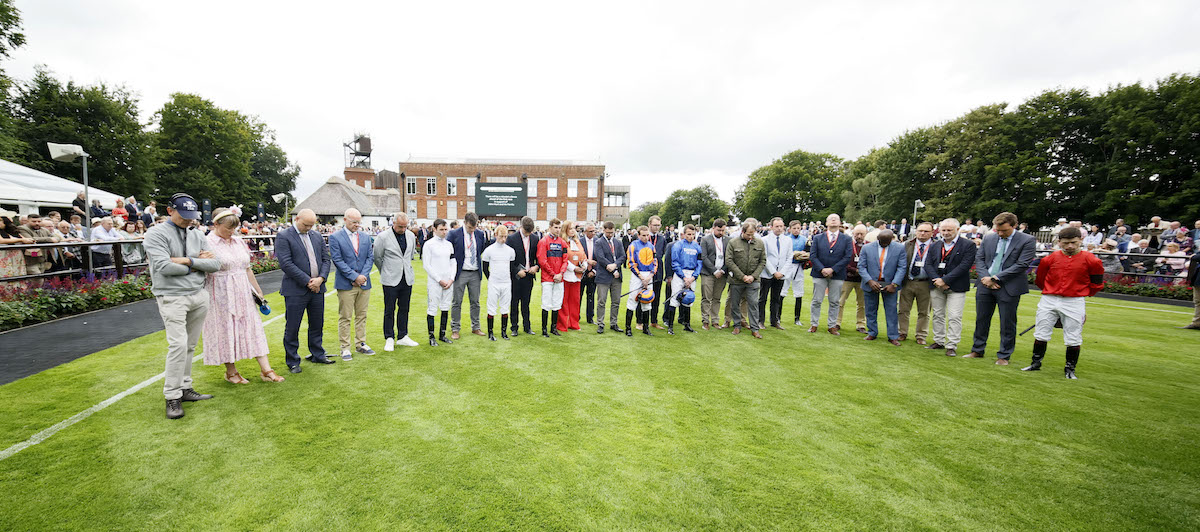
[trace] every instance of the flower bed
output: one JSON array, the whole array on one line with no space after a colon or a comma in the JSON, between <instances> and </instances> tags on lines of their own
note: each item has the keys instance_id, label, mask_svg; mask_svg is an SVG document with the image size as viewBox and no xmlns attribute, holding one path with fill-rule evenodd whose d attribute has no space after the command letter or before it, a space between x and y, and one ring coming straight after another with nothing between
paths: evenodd
<instances>
[{"instance_id":1,"label":"flower bed","mask_svg":"<svg viewBox=\"0 0 1200 532\"><path fill-rule=\"evenodd\" d=\"M1102 292L1177 300L1193 301L1193 287L1179 284L1139 283L1130 278L1124 277L1116 281L1105 282Z\"/></svg>"},{"instance_id":2,"label":"flower bed","mask_svg":"<svg viewBox=\"0 0 1200 532\"><path fill-rule=\"evenodd\" d=\"M119 278L87 276L79 279L61 277L22 283L0 284L0 331L22 327L67 316L116 306L153 297L149 275L143 272ZM278 261L272 257L253 258L251 267L256 274L278 269Z\"/></svg>"}]
</instances>

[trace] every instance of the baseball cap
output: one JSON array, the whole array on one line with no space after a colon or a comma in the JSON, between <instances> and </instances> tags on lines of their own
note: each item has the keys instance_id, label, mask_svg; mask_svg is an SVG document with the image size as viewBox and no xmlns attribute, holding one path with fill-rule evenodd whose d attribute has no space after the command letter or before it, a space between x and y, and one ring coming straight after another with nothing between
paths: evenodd
<instances>
[{"instance_id":1,"label":"baseball cap","mask_svg":"<svg viewBox=\"0 0 1200 532\"><path fill-rule=\"evenodd\" d=\"M199 207L195 200L189 195L182 193L177 193L171 197L170 206L183 218L189 220L194 220L200 218L200 212Z\"/></svg>"}]
</instances>

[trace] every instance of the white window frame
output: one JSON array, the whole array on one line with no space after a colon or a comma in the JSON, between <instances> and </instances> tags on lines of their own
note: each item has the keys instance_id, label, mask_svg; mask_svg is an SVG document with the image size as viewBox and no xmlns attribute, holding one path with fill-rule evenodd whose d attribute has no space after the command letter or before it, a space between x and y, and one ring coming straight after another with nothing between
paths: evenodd
<instances>
[{"instance_id":1,"label":"white window frame","mask_svg":"<svg viewBox=\"0 0 1200 532\"><path fill-rule=\"evenodd\" d=\"M426 179L426 195L434 196L437 195L437 178L431 177Z\"/></svg>"},{"instance_id":2,"label":"white window frame","mask_svg":"<svg viewBox=\"0 0 1200 532\"><path fill-rule=\"evenodd\" d=\"M546 179L547 185L547 198L558 198L558 178L552 179Z\"/></svg>"},{"instance_id":3,"label":"white window frame","mask_svg":"<svg viewBox=\"0 0 1200 532\"><path fill-rule=\"evenodd\" d=\"M413 195L417 194L417 178L413 177L406 177L406 193L409 195Z\"/></svg>"},{"instance_id":4,"label":"white window frame","mask_svg":"<svg viewBox=\"0 0 1200 532\"><path fill-rule=\"evenodd\" d=\"M593 222L598 220L599 204L595 202L588 202L586 210L587 210L587 221Z\"/></svg>"},{"instance_id":5,"label":"white window frame","mask_svg":"<svg viewBox=\"0 0 1200 532\"><path fill-rule=\"evenodd\" d=\"M431 200L426 201L426 211L427 209L426 217L431 220L434 220L438 218L438 204L437 200Z\"/></svg>"},{"instance_id":6,"label":"white window frame","mask_svg":"<svg viewBox=\"0 0 1200 532\"><path fill-rule=\"evenodd\" d=\"M581 180L577 179L568 180L567 193L567 198L578 198L578 190Z\"/></svg>"},{"instance_id":7,"label":"white window frame","mask_svg":"<svg viewBox=\"0 0 1200 532\"><path fill-rule=\"evenodd\" d=\"M418 208L417 200L407 200L407 208L406 212L410 218L417 218L417 206Z\"/></svg>"},{"instance_id":8,"label":"white window frame","mask_svg":"<svg viewBox=\"0 0 1200 532\"><path fill-rule=\"evenodd\" d=\"M446 201L447 210L447 214L446 218L449 222L449 220L458 220L458 201Z\"/></svg>"},{"instance_id":9,"label":"white window frame","mask_svg":"<svg viewBox=\"0 0 1200 532\"><path fill-rule=\"evenodd\" d=\"M476 190L477 178L471 177L467 177L467 197L474 197L476 194Z\"/></svg>"},{"instance_id":10,"label":"white window frame","mask_svg":"<svg viewBox=\"0 0 1200 532\"><path fill-rule=\"evenodd\" d=\"M457 197L458 184L459 178L447 178L447 191L446 195L452 197Z\"/></svg>"},{"instance_id":11,"label":"white window frame","mask_svg":"<svg viewBox=\"0 0 1200 532\"><path fill-rule=\"evenodd\" d=\"M572 221L578 221L578 204L574 202L568 202L566 208L566 215L565 219Z\"/></svg>"},{"instance_id":12,"label":"white window frame","mask_svg":"<svg viewBox=\"0 0 1200 532\"><path fill-rule=\"evenodd\" d=\"M530 199L527 203L527 215L532 219L537 220L537 212L538 202L534 200Z\"/></svg>"},{"instance_id":13,"label":"white window frame","mask_svg":"<svg viewBox=\"0 0 1200 532\"><path fill-rule=\"evenodd\" d=\"M588 184L588 188L587 197L592 198L598 197L599 191L599 179L587 179Z\"/></svg>"}]
</instances>

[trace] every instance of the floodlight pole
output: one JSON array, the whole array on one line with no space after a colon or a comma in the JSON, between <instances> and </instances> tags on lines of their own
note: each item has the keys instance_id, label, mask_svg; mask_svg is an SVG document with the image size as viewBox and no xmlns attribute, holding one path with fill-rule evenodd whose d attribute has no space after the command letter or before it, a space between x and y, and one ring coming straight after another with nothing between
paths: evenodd
<instances>
[{"instance_id":1,"label":"floodlight pole","mask_svg":"<svg viewBox=\"0 0 1200 532\"><path fill-rule=\"evenodd\" d=\"M86 224L85 229L91 232L91 211L88 169L88 160L89 156L86 153L82 155L82 178L84 187L85 199L85 208L84 206ZM91 268L93 256L92 257L93 246L85 246L87 251L87 264L89 271Z\"/></svg>"}]
</instances>

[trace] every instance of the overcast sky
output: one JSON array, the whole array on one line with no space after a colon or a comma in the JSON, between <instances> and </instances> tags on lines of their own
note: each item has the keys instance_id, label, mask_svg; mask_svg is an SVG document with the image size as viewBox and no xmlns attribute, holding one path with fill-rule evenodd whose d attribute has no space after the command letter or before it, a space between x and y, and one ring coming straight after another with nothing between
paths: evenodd
<instances>
[{"instance_id":1,"label":"overcast sky","mask_svg":"<svg viewBox=\"0 0 1200 532\"><path fill-rule=\"evenodd\" d=\"M663 199L672 190L710 183L728 201L752 170L789 151L803 149L853 158L909 129L951 119L976 106L999 102L1016 103L1052 87L1084 87L1097 91L1115 84L1150 82L1174 72L1200 72L1200 11L1192 1L1136 2L701 2L458 2L206 0L202 2L17 0L28 42L6 65L9 76L29 80L35 65L44 64L62 79L123 85L139 93L146 120L174 92L190 92L261 119L277 131L280 144L303 169L296 192L302 198L344 167L342 145L356 132L368 132L374 140L374 168L391 168L411 156L598 159L607 165L611 183L633 185L633 204Z\"/></svg>"}]
</instances>

